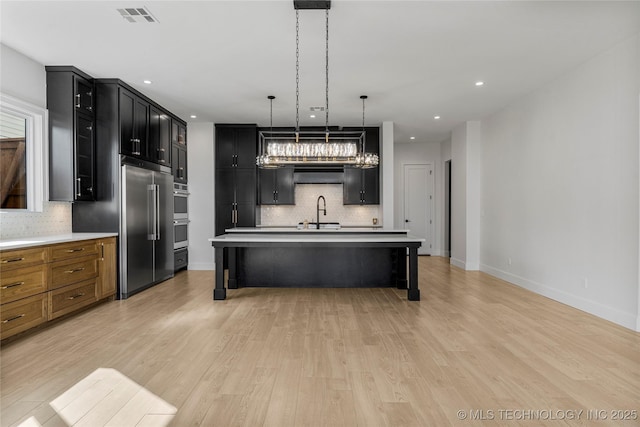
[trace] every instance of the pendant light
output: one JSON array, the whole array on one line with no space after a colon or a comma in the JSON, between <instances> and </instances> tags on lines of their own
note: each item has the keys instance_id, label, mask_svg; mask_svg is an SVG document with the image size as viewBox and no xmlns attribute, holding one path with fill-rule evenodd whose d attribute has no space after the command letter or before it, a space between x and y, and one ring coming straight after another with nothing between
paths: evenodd
<instances>
[{"instance_id":1,"label":"pendant light","mask_svg":"<svg viewBox=\"0 0 640 427\"><path fill-rule=\"evenodd\" d=\"M362 134L363 132L362 144L360 150L356 156L355 161L355 167L365 169L373 168L379 166L379 156L374 153L366 153L366 142L365 119L365 100L369 97L366 95L361 95L360 98L362 101Z\"/></svg>"},{"instance_id":2,"label":"pendant light","mask_svg":"<svg viewBox=\"0 0 640 427\"><path fill-rule=\"evenodd\" d=\"M282 165L277 164L271 156L266 153L259 155L256 160L256 164L261 168L268 169L274 169L279 167ZM270 128L272 134L273 132L273 101L276 97L270 94L267 98L268 98L270 102ZM262 154L264 150L260 146L260 151ZM262 144L262 141L259 142Z\"/></svg>"},{"instance_id":3,"label":"pendant light","mask_svg":"<svg viewBox=\"0 0 640 427\"><path fill-rule=\"evenodd\" d=\"M329 17L330 1L313 3L297 1L293 3L296 10L296 124L294 132L270 131L259 131L259 140L260 153L256 159L256 164L261 168L265 168L289 165L307 165L311 166L334 165L356 165L356 157L359 152L359 147L363 147L364 132L329 131L329 54L328 46L329 36ZM325 132L301 131L299 124L299 9L325 9L325 58L326 62L325 71Z\"/></svg>"}]
</instances>

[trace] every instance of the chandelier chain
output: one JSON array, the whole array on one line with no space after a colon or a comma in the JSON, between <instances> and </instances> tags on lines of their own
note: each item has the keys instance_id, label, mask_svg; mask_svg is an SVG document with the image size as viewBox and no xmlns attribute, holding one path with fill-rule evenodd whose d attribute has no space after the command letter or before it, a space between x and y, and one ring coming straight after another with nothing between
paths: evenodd
<instances>
[{"instance_id":1,"label":"chandelier chain","mask_svg":"<svg viewBox=\"0 0 640 427\"><path fill-rule=\"evenodd\" d=\"M299 12L296 8L296 131L300 130L299 129Z\"/></svg>"},{"instance_id":2,"label":"chandelier chain","mask_svg":"<svg viewBox=\"0 0 640 427\"><path fill-rule=\"evenodd\" d=\"M326 132L329 133L329 125L328 127L329 119L329 10L327 7L326 12L326 45L325 56L326 62L325 60L326 65L325 69L326 79L326 97L325 116L325 120Z\"/></svg>"}]
</instances>

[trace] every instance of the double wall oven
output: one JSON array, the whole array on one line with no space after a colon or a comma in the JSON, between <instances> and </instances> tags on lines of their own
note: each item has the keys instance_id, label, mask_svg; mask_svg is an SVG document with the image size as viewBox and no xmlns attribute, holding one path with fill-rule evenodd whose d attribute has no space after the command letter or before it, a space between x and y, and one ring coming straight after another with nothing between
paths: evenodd
<instances>
[{"instance_id":1,"label":"double wall oven","mask_svg":"<svg viewBox=\"0 0 640 427\"><path fill-rule=\"evenodd\" d=\"M188 200L189 192L186 184L174 183L174 189L173 193L174 203L174 216L173 220L174 228L174 262L176 271L186 267L188 263L188 229L189 225L188 204Z\"/></svg>"}]
</instances>

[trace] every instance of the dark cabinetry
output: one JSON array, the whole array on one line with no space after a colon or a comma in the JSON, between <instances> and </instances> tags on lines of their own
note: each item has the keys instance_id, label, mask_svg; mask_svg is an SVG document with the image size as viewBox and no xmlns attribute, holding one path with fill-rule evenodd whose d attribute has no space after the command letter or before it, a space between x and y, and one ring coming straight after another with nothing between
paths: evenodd
<instances>
[{"instance_id":1,"label":"dark cabinetry","mask_svg":"<svg viewBox=\"0 0 640 427\"><path fill-rule=\"evenodd\" d=\"M379 204L379 167L368 169L362 169L350 167L345 167L344 172L343 195L343 204L348 205L360 204L363 205L375 205ZM379 128L375 127L365 127L366 135L366 151L379 155ZM346 131L361 130L361 128L342 128Z\"/></svg>"},{"instance_id":2,"label":"dark cabinetry","mask_svg":"<svg viewBox=\"0 0 640 427\"><path fill-rule=\"evenodd\" d=\"M171 124L172 170L175 182L187 184L187 147L186 128L185 124L176 120L172 120Z\"/></svg>"},{"instance_id":3,"label":"dark cabinetry","mask_svg":"<svg viewBox=\"0 0 640 427\"><path fill-rule=\"evenodd\" d=\"M98 121L98 144L106 143L117 146L120 154L170 167L172 163L172 123L180 123L182 127L187 129L182 121L125 83L117 79L96 79L95 83L96 91L96 113Z\"/></svg>"},{"instance_id":4,"label":"dark cabinetry","mask_svg":"<svg viewBox=\"0 0 640 427\"><path fill-rule=\"evenodd\" d=\"M216 168L227 168L256 169L257 141L257 129L255 125L216 125Z\"/></svg>"},{"instance_id":5,"label":"dark cabinetry","mask_svg":"<svg viewBox=\"0 0 640 427\"><path fill-rule=\"evenodd\" d=\"M254 227L256 223L256 206L257 168L255 164L255 160L257 153L257 127L253 125L216 125L215 153L216 157L215 180L215 235L223 234L225 229L237 227Z\"/></svg>"},{"instance_id":6,"label":"dark cabinetry","mask_svg":"<svg viewBox=\"0 0 640 427\"><path fill-rule=\"evenodd\" d=\"M120 150L121 154L148 159L149 157L148 137L149 123L149 112L150 108L149 103L124 88L120 87L118 90L119 101L120 133Z\"/></svg>"},{"instance_id":7,"label":"dark cabinetry","mask_svg":"<svg viewBox=\"0 0 640 427\"><path fill-rule=\"evenodd\" d=\"M95 199L95 151L94 87L92 77L73 67L67 66L47 66L47 108L49 112L49 199L57 201L87 201Z\"/></svg>"},{"instance_id":8,"label":"dark cabinetry","mask_svg":"<svg viewBox=\"0 0 640 427\"><path fill-rule=\"evenodd\" d=\"M159 109L151 105L149 112L149 156L154 162L165 165L170 165L171 145L171 118L165 113Z\"/></svg>"},{"instance_id":9,"label":"dark cabinetry","mask_svg":"<svg viewBox=\"0 0 640 427\"><path fill-rule=\"evenodd\" d=\"M259 204L266 205L291 205L295 204L295 198L294 167L285 167L274 169L259 169Z\"/></svg>"}]
</instances>

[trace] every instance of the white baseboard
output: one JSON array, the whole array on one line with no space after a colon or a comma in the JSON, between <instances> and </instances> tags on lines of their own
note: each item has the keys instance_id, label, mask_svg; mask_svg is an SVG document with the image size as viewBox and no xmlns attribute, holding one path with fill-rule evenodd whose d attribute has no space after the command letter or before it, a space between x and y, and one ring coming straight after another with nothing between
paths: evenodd
<instances>
[{"instance_id":1,"label":"white baseboard","mask_svg":"<svg viewBox=\"0 0 640 427\"><path fill-rule=\"evenodd\" d=\"M635 331L640 331L640 317L630 313L623 312L615 308L562 291L541 283L536 282L490 266L482 263L479 270L531 291L596 316L612 322Z\"/></svg>"},{"instance_id":2,"label":"white baseboard","mask_svg":"<svg viewBox=\"0 0 640 427\"><path fill-rule=\"evenodd\" d=\"M451 264L459 268L469 271L476 271L480 269L480 267L478 263L467 263L461 260L451 257L450 260L450 264Z\"/></svg>"},{"instance_id":3,"label":"white baseboard","mask_svg":"<svg viewBox=\"0 0 640 427\"><path fill-rule=\"evenodd\" d=\"M188 266L188 270L215 270L215 263L213 262L207 262L197 263L189 262Z\"/></svg>"}]
</instances>

